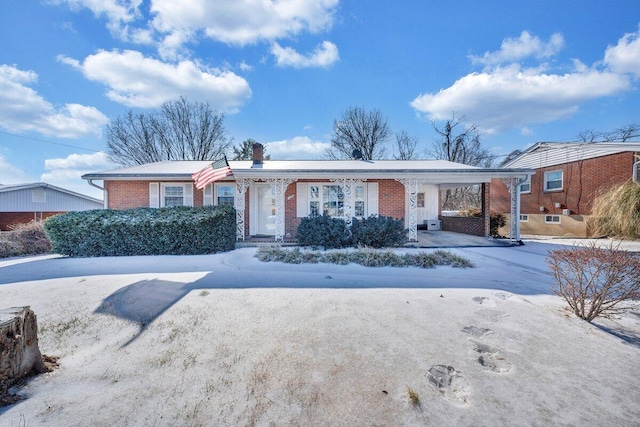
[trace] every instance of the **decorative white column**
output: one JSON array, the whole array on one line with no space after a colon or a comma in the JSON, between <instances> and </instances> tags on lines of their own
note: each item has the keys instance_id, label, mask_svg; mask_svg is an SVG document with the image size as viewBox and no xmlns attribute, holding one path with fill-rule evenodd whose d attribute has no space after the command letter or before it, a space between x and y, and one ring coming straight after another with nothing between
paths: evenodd
<instances>
[{"instance_id":1,"label":"decorative white column","mask_svg":"<svg viewBox=\"0 0 640 427\"><path fill-rule=\"evenodd\" d=\"M297 180L296 179L282 178L272 178L265 181L270 184L275 196L276 213L275 218L275 241L281 241L284 239L285 229L285 193L288 185Z\"/></svg>"},{"instance_id":2,"label":"decorative white column","mask_svg":"<svg viewBox=\"0 0 640 427\"><path fill-rule=\"evenodd\" d=\"M234 207L236 210L236 236L237 240L245 240L245 197L246 191L250 185L251 179L241 178L236 180L236 189L234 203Z\"/></svg>"},{"instance_id":3,"label":"decorative white column","mask_svg":"<svg viewBox=\"0 0 640 427\"><path fill-rule=\"evenodd\" d=\"M420 183L420 180L416 178L397 178L396 180L400 182L404 185L408 197L409 205L409 210L408 214L409 224L409 240L413 242L417 241L417 199L418 187Z\"/></svg>"}]
</instances>

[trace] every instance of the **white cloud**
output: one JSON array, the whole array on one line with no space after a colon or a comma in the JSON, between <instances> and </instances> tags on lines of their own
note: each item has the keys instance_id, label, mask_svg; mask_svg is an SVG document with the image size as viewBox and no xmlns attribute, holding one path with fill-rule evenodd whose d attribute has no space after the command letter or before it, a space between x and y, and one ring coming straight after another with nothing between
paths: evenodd
<instances>
[{"instance_id":1,"label":"white cloud","mask_svg":"<svg viewBox=\"0 0 640 427\"><path fill-rule=\"evenodd\" d=\"M291 66L289 67L299 68L320 67L325 68L329 67L334 63L339 60L338 50L335 44L325 40L321 45L316 48L312 54L305 56L299 53L294 49L290 47L283 47L274 42L271 48L271 53L276 57L277 65L282 67Z\"/></svg>"},{"instance_id":2,"label":"white cloud","mask_svg":"<svg viewBox=\"0 0 640 427\"><path fill-rule=\"evenodd\" d=\"M103 195L101 191L89 185L86 181L81 179L82 175L88 173L111 169L117 167L110 162L106 153L102 152L92 154L71 154L65 158L45 159L45 171L40 178L41 181L73 191L101 199Z\"/></svg>"},{"instance_id":3,"label":"white cloud","mask_svg":"<svg viewBox=\"0 0 640 427\"><path fill-rule=\"evenodd\" d=\"M320 158L330 146L330 143L318 141L314 141L310 138L305 136L297 136L290 139L278 141L268 142L265 144L266 154L270 155L272 159L277 160L310 159L316 159Z\"/></svg>"},{"instance_id":4,"label":"white cloud","mask_svg":"<svg viewBox=\"0 0 640 427\"><path fill-rule=\"evenodd\" d=\"M10 184L15 184L26 183L30 181L26 173L19 168L13 165L0 153L0 183L5 185Z\"/></svg>"},{"instance_id":5,"label":"white cloud","mask_svg":"<svg viewBox=\"0 0 640 427\"><path fill-rule=\"evenodd\" d=\"M187 2L180 2L173 0L152 0L151 13L155 15L152 25L158 31L171 37L174 32L188 32L203 31L206 36L225 43L242 46L260 41L271 41L281 38L293 36L305 31L316 33L330 27L333 22L333 15L339 0L277 0L273 1L253 0L194 0Z\"/></svg>"},{"instance_id":6,"label":"white cloud","mask_svg":"<svg viewBox=\"0 0 640 427\"><path fill-rule=\"evenodd\" d=\"M564 39L561 33L554 33L546 44L538 36L532 36L528 31L523 31L518 38L508 38L502 41L500 50L493 52L486 52L482 57L470 55L469 57L474 64L480 64L489 66L518 61L530 57L538 59L545 59L556 55L564 46Z\"/></svg>"},{"instance_id":7,"label":"white cloud","mask_svg":"<svg viewBox=\"0 0 640 427\"><path fill-rule=\"evenodd\" d=\"M207 68L193 61L181 61L176 64L167 63L148 57L144 57L140 52L128 50L122 51L101 51L85 58L83 62L61 56L58 60L73 66L81 71L87 79L99 82L108 87L107 98L130 107L140 107L145 108L156 107L169 100L176 99L180 96L185 96L192 100L206 100L216 109L233 112L251 96L251 89L245 79L231 72Z\"/></svg>"},{"instance_id":8,"label":"white cloud","mask_svg":"<svg viewBox=\"0 0 640 427\"><path fill-rule=\"evenodd\" d=\"M432 119L448 117L454 112L470 123L474 123L486 133L495 133L517 128L526 134L531 131L528 127L532 124L553 122L574 115L583 103L623 92L631 89L630 77L620 71L640 70L634 61L640 61L640 45L637 35L626 34L616 47L607 49L609 68L605 69L599 65L587 66L577 59L572 60L573 70L563 74L552 72L546 63L542 62L526 67L517 62L526 58L543 61L557 54L565 44L562 35L554 34L547 43L525 31L517 39L505 39L499 51L486 53L481 57L469 56L473 63L486 66L482 72L475 72L460 78L449 87L434 93L421 94L411 102L412 107Z\"/></svg>"},{"instance_id":9,"label":"white cloud","mask_svg":"<svg viewBox=\"0 0 640 427\"><path fill-rule=\"evenodd\" d=\"M107 27L115 37L125 40L136 40L141 41L139 34L140 29L130 28L129 24L134 22L141 17L139 8L143 0L50 0L52 4L66 5L71 9L75 11L85 8L91 11L96 18L106 17L107 21Z\"/></svg>"},{"instance_id":10,"label":"white cloud","mask_svg":"<svg viewBox=\"0 0 640 427\"><path fill-rule=\"evenodd\" d=\"M640 78L640 29L638 32L625 34L618 42L617 46L609 46L605 52L604 62L614 71L620 73L632 73L636 78Z\"/></svg>"},{"instance_id":11,"label":"white cloud","mask_svg":"<svg viewBox=\"0 0 640 427\"><path fill-rule=\"evenodd\" d=\"M550 122L567 117L575 113L583 102L615 94L630 88L630 83L626 77L610 72L602 72L594 69L561 75L555 74L541 74L522 69L515 65L503 68L498 68L490 72L473 73L459 79L450 87L433 94L422 94L412 101L411 105L420 112L425 113L432 118L444 118L455 112L464 115L469 122L473 122L487 132L500 132L513 128L525 127L529 124Z\"/></svg>"},{"instance_id":12,"label":"white cloud","mask_svg":"<svg viewBox=\"0 0 640 427\"><path fill-rule=\"evenodd\" d=\"M8 130L19 132L34 131L47 136L54 136L60 138L76 138L89 135L100 135L101 129L108 121L107 117L94 107L72 103L56 108L29 86L37 83L37 74L32 71L24 71L12 66L2 64L0 68L0 126Z\"/></svg>"}]
</instances>

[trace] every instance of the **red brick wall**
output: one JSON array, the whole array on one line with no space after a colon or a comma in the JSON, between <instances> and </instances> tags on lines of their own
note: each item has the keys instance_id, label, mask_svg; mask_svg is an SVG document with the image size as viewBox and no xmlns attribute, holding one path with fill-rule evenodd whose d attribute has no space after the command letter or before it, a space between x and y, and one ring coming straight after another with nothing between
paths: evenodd
<instances>
[{"instance_id":1,"label":"red brick wall","mask_svg":"<svg viewBox=\"0 0 640 427\"><path fill-rule=\"evenodd\" d=\"M0 231L7 231L12 229L14 225L21 224L25 224L30 222L37 218L37 220L45 219L51 216L59 214L65 212L37 212L34 216L34 212L0 212Z\"/></svg>"},{"instance_id":2,"label":"red brick wall","mask_svg":"<svg viewBox=\"0 0 640 427\"><path fill-rule=\"evenodd\" d=\"M540 213L540 206L545 206L545 213L556 214L562 214L562 209L569 209L572 214L583 215L590 215L592 204L598 192L613 185L625 182L631 179L634 160L633 152L627 152L561 165L537 169L531 181L531 193L521 194L521 213ZM543 192L544 172L556 170L563 170L563 191ZM562 207L556 208L554 203L560 203Z\"/></svg>"},{"instance_id":3,"label":"red brick wall","mask_svg":"<svg viewBox=\"0 0 640 427\"><path fill-rule=\"evenodd\" d=\"M541 214L540 206L544 206L546 214L562 214L562 209L569 209L572 215L590 215L593 200L599 192L615 184L620 184L631 179L634 160L634 152L625 152L606 156L537 169L531 180L531 192L521 194L521 214ZM491 196L491 209L502 212L509 212L509 193L505 185L499 180L493 180L495 184ZM543 189L545 172L563 170L563 190L546 192ZM555 203L560 203L560 207L556 208Z\"/></svg>"},{"instance_id":4,"label":"red brick wall","mask_svg":"<svg viewBox=\"0 0 640 427\"><path fill-rule=\"evenodd\" d=\"M140 207L149 207L149 183L159 181L105 181L105 187L108 193L108 209L128 209ZM194 206L203 206L203 191L199 190L194 187ZM176 182L174 181L165 181L168 182Z\"/></svg>"},{"instance_id":5,"label":"red brick wall","mask_svg":"<svg viewBox=\"0 0 640 427\"><path fill-rule=\"evenodd\" d=\"M377 180L379 186L378 190L379 206L379 210L378 212L380 216L389 216L398 219L403 219L405 216L405 196L406 192L403 184L394 180Z\"/></svg>"},{"instance_id":6,"label":"red brick wall","mask_svg":"<svg viewBox=\"0 0 640 427\"><path fill-rule=\"evenodd\" d=\"M482 183L482 216L480 217L443 216L438 217L442 222L442 229L448 231L486 237L490 235L490 197L493 187L488 183Z\"/></svg>"}]
</instances>

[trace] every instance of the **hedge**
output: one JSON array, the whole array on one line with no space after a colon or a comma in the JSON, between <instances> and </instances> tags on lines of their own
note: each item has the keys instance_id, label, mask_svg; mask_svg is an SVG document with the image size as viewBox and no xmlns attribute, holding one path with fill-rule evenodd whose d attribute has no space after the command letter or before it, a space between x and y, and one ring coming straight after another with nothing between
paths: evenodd
<instances>
[{"instance_id":1,"label":"hedge","mask_svg":"<svg viewBox=\"0 0 640 427\"><path fill-rule=\"evenodd\" d=\"M201 207L141 208L126 210L97 210L67 213L51 217L44 221L45 230L52 244L53 252L73 257L152 255L186 255L205 254L233 250L235 246L235 233L236 229L235 210L227 205L216 207Z\"/></svg>"}]
</instances>

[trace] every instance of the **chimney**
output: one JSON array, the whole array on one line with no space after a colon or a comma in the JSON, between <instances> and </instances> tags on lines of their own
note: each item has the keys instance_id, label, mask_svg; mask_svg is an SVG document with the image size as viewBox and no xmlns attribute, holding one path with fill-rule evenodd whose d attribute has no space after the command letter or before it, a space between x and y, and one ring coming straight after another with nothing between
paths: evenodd
<instances>
[{"instance_id":1,"label":"chimney","mask_svg":"<svg viewBox=\"0 0 640 427\"><path fill-rule=\"evenodd\" d=\"M252 160L253 162L252 167L260 167L263 163L263 145L259 143L254 143L252 147L253 152L252 156Z\"/></svg>"}]
</instances>

